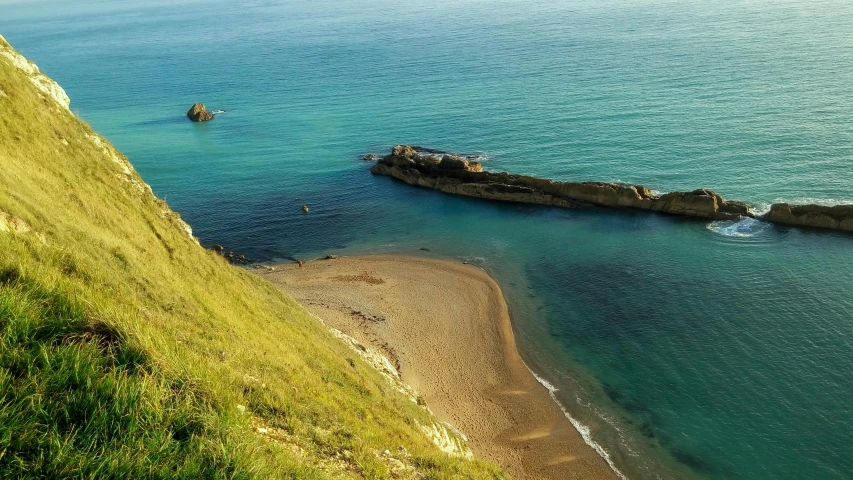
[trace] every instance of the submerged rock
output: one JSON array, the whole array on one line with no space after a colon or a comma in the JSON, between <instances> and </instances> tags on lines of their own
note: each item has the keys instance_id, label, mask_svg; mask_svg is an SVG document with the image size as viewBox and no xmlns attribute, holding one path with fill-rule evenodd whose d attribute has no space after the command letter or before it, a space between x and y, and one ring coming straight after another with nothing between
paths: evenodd
<instances>
[{"instance_id":1,"label":"submerged rock","mask_svg":"<svg viewBox=\"0 0 853 480\"><path fill-rule=\"evenodd\" d=\"M195 103L190 109L187 113L187 117L191 120L197 122L209 121L214 118L214 114L208 112L204 104L202 103Z\"/></svg>"}]
</instances>

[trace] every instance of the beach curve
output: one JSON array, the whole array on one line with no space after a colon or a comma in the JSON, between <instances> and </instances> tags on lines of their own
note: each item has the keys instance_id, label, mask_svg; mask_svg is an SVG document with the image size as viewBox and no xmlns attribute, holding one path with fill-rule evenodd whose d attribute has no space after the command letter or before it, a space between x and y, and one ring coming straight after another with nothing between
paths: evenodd
<instances>
[{"instance_id":1,"label":"beach curve","mask_svg":"<svg viewBox=\"0 0 853 480\"><path fill-rule=\"evenodd\" d=\"M327 324L380 351L398 368L404 381L417 390L437 417L465 433L474 455L501 465L515 479L612 479L618 475L595 448L590 446L546 388L527 367L518 352L505 299L499 285L479 267L449 261L416 257L383 255L350 257L306 262L301 268L293 264L280 265L261 274L286 291Z\"/></svg>"}]
</instances>

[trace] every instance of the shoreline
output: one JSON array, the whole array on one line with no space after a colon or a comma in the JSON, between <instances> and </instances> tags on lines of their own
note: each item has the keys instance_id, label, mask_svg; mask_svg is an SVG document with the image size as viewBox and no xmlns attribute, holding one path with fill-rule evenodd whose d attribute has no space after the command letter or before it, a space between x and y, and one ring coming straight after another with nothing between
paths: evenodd
<instances>
[{"instance_id":1,"label":"shoreline","mask_svg":"<svg viewBox=\"0 0 853 480\"><path fill-rule=\"evenodd\" d=\"M411 256L379 255L308 261L300 268L294 264L278 264L275 270L258 273L287 292L330 326L382 352L400 371L402 380L417 390L437 417L462 431L468 437L468 444L476 456L497 463L516 479L623 478L602 448L581 432L585 427L572 418L556 399L551 388L526 365L518 351L506 302L498 284L481 268L449 261Z\"/></svg>"}]
</instances>

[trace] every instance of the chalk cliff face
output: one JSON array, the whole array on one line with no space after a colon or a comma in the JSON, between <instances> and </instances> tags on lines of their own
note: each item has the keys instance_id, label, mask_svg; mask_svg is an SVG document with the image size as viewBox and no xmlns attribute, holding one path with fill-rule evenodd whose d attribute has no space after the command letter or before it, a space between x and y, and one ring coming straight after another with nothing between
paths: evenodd
<instances>
[{"instance_id":1,"label":"chalk cliff face","mask_svg":"<svg viewBox=\"0 0 853 480\"><path fill-rule=\"evenodd\" d=\"M441 158L422 154L411 146L398 145L385 157L379 160L371 169L372 173L388 175L410 184L434 189L448 193L501 201L555 206L567 208L598 206L632 208L700 218L733 220L753 216L750 207L743 202L727 201L711 190L703 189L687 192L674 192L656 196L645 186L598 182L561 182L521 175L513 175L505 172L497 173L483 171L481 164L457 156L445 155Z\"/></svg>"},{"instance_id":2,"label":"chalk cliff face","mask_svg":"<svg viewBox=\"0 0 853 480\"><path fill-rule=\"evenodd\" d=\"M0 35L0 56L6 57L14 67L22 71L33 84L44 94L49 98L53 100L62 108L69 110L70 100L63 88L49 77L40 72L39 68L32 62L21 55L11 47L2 35ZM0 90L0 96L4 96L6 93Z\"/></svg>"},{"instance_id":3,"label":"chalk cliff face","mask_svg":"<svg viewBox=\"0 0 853 480\"><path fill-rule=\"evenodd\" d=\"M779 203L771 206L770 210L763 218L768 221L783 224L840 230L844 231L853 232L853 205L823 206L810 204L806 205L792 205L785 203Z\"/></svg>"}]
</instances>

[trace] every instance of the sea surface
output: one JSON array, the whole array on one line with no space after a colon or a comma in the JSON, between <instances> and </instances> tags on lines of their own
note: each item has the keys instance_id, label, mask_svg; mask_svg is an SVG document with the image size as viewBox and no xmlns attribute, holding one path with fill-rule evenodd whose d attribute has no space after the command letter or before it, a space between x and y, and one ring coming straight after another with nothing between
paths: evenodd
<instances>
[{"instance_id":1,"label":"sea surface","mask_svg":"<svg viewBox=\"0 0 853 480\"><path fill-rule=\"evenodd\" d=\"M522 354L533 371L554 387L562 405L626 478L853 479L853 235L773 226L754 221L708 223L641 212L533 208L448 196L371 175L362 153L384 154L397 142L485 155L485 168L560 179L635 182L660 191L707 188L765 210L773 201L853 203L853 3L848 0L708 1L601 0L477 0L105 1L0 2L0 33L68 90L74 111L125 153L155 191L184 216L204 244L220 243L259 262L375 252L425 254L479 263L497 278L507 293ZM223 111L212 123L192 124L183 115L195 101Z\"/></svg>"}]
</instances>

